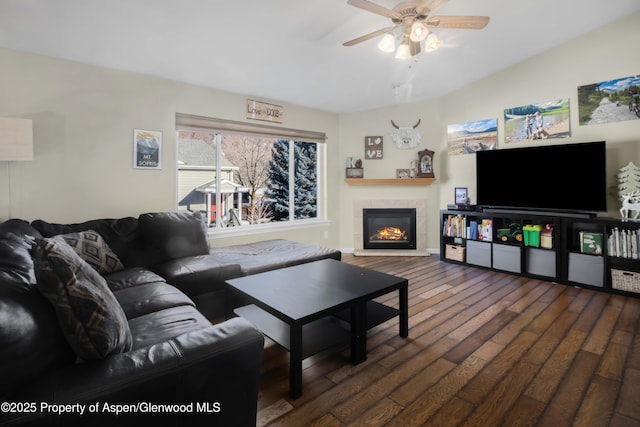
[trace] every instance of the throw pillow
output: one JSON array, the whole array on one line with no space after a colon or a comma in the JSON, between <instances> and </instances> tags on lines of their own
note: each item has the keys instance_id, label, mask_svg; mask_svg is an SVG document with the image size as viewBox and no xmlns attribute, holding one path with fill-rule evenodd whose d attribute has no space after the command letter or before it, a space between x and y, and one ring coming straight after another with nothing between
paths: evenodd
<instances>
[{"instance_id":1,"label":"throw pillow","mask_svg":"<svg viewBox=\"0 0 640 427\"><path fill-rule=\"evenodd\" d=\"M86 263L62 238L58 237L38 239L34 245L33 256L38 289L54 306L59 323L69 344L80 358L86 360L101 359L111 354L129 351L132 345L132 336L125 314L107 284L105 279Z\"/></svg>"},{"instance_id":2,"label":"throw pillow","mask_svg":"<svg viewBox=\"0 0 640 427\"><path fill-rule=\"evenodd\" d=\"M99 233L93 230L85 231L60 235L64 240L81 258L102 275L110 274L122 270L124 267L117 255L110 249Z\"/></svg>"}]
</instances>

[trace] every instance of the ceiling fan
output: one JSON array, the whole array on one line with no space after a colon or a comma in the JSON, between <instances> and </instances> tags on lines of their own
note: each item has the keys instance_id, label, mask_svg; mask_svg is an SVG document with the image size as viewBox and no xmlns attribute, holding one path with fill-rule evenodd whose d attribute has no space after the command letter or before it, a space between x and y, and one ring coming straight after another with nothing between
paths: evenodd
<instances>
[{"instance_id":1,"label":"ceiling fan","mask_svg":"<svg viewBox=\"0 0 640 427\"><path fill-rule=\"evenodd\" d=\"M440 46L442 42L430 29L444 28L455 29L483 29L488 23L490 18L486 16L430 16L434 12L442 7L449 0L410 0L399 3L392 10L366 0L347 0L348 4L391 19L393 26L384 28L343 43L344 46L351 46L385 34L378 46L382 51L389 52L396 50L396 32L398 36L399 44L396 53L396 58L409 58L421 53L421 42L425 40L425 50L430 51Z\"/></svg>"}]
</instances>

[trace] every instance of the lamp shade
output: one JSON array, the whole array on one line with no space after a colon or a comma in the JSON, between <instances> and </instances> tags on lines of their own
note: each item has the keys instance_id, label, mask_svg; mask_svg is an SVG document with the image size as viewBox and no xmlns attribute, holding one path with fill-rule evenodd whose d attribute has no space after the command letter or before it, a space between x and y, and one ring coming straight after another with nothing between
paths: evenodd
<instances>
[{"instance_id":1,"label":"lamp shade","mask_svg":"<svg viewBox=\"0 0 640 427\"><path fill-rule=\"evenodd\" d=\"M410 39L415 42L420 42L422 41L428 36L429 32L426 26L420 22L414 22L412 26L410 35Z\"/></svg>"},{"instance_id":2,"label":"lamp shade","mask_svg":"<svg viewBox=\"0 0 640 427\"><path fill-rule=\"evenodd\" d=\"M395 39L393 35L394 34L386 34L378 44L378 48L384 52L393 52L395 49Z\"/></svg>"},{"instance_id":3,"label":"lamp shade","mask_svg":"<svg viewBox=\"0 0 640 427\"><path fill-rule=\"evenodd\" d=\"M436 50L438 48L442 45L442 41L437 35L433 33L429 33L429 34L425 41L425 50L429 52L430 51Z\"/></svg>"},{"instance_id":4,"label":"lamp shade","mask_svg":"<svg viewBox=\"0 0 640 427\"><path fill-rule=\"evenodd\" d=\"M405 38L401 43L398 48L396 52L395 58L400 59L407 59L411 57L411 53L408 40Z\"/></svg>"},{"instance_id":5,"label":"lamp shade","mask_svg":"<svg viewBox=\"0 0 640 427\"><path fill-rule=\"evenodd\" d=\"M0 161L16 161L33 160L33 125L32 120L19 118L8 118L0 117Z\"/></svg>"}]
</instances>

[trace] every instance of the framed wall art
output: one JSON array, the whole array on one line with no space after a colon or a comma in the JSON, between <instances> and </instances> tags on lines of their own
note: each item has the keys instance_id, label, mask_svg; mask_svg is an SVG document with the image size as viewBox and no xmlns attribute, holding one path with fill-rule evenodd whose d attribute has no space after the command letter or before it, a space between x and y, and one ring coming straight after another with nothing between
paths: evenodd
<instances>
[{"instance_id":1,"label":"framed wall art","mask_svg":"<svg viewBox=\"0 0 640 427\"><path fill-rule=\"evenodd\" d=\"M133 167L139 169L161 169L162 132L158 131L144 130L134 129L133 146Z\"/></svg>"},{"instance_id":2,"label":"framed wall art","mask_svg":"<svg viewBox=\"0 0 640 427\"><path fill-rule=\"evenodd\" d=\"M634 75L606 81L597 82L578 87L578 99L579 125L589 125L631 120L636 120L640 118L640 75Z\"/></svg>"},{"instance_id":3,"label":"framed wall art","mask_svg":"<svg viewBox=\"0 0 640 427\"><path fill-rule=\"evenodd\" d=\"M477 151L492 150L497 148L497 118L448 125L447 130L447 135L448 155L472 154Z\"/></svg>"},{"instance_id":4,"label":"framed wall art","mask_svg":"<svg viewBox=\"0 0 640 427\"><path fill-rule=\"evenodd\" d=\"M567 138L571 137L570 126L569 98L539 103L534 103L506 109L504 111L505 143L520 142L529 142L539 140L545 140L563 138Z\"/></svg>"},{"instance_id":5,"label":"framed wall art","mask_svg":"<svg viewBox=\"0 0 640 427\"><path fill-rule=\"evenodd\" d=\"M365 136L365 159L370 160L379 159L383 159L383 136Z\"/></svg>"}]
</instances>

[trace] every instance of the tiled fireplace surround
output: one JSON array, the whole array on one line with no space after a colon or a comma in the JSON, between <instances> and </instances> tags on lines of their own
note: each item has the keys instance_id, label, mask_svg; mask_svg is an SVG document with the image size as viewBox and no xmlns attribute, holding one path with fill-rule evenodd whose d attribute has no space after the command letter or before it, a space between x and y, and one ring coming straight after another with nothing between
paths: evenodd
<instances>
[{"instance_id":1,"label":"tiled fireplace surround","mask_svg":"<svg viewBox=\"0 0 640 427\"><path fill-rule=\"evenodd\" d=\"M353 215L354 225L354 255L361 256L430 256L426 248L426 200L356 200L354 203ZM416 208L416 249L407 250L403 249L363 249L363 209L370 209L368 208L379 209L402 208Z\"/></svg>"}]
</instances>

